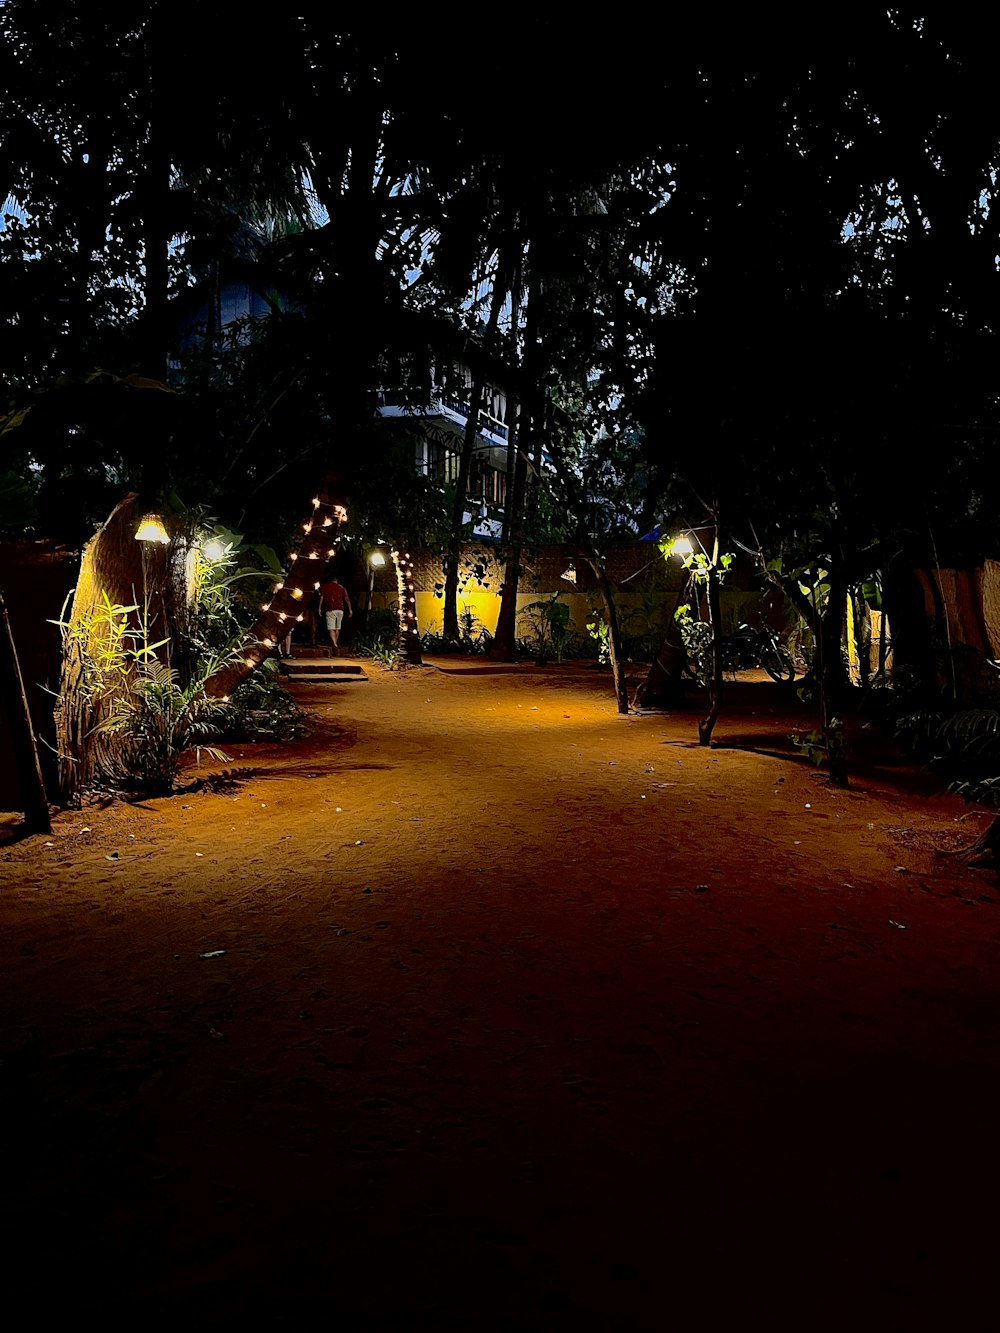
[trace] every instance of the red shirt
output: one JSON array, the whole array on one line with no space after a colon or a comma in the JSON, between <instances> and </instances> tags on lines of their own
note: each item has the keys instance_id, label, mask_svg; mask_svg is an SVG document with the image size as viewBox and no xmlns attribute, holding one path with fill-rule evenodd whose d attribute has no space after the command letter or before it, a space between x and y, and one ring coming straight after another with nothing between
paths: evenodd
<instances>
[{"instance_id":1,"label":"red shirt","mask_svg":"<svg viewBox=\"0 0 1000 1333\"><path fill-rule=\"evenodd\" d=\"M320 591L320 608L322 612L338 610L350 611L350 601L345 588L335 579L321 585Z\"/></svg>"}]
</instances>

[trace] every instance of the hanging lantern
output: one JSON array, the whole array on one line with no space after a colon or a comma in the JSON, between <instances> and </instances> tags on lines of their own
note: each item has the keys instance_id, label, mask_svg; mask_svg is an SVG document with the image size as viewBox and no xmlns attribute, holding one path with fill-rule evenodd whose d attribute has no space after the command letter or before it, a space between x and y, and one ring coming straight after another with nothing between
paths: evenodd
<instances>
[{"instance_id":1,"label":"hanging lantern","mask_svg":"<svg viewBox=\"0 0 1000 1333\"><path fill-rule=\"evenodd\" d=\"M167 533L162 520L158 515L150 513L144 516L135 534L135 539L139 541L164 544L169 544L170 539Z\"/></svg>"}]
</instances>

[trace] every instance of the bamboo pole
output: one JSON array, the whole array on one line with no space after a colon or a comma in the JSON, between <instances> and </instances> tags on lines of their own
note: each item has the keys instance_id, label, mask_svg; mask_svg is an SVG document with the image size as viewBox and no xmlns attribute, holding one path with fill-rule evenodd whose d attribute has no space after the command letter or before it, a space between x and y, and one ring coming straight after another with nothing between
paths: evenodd
<instances>
[{"instance_id":1,"label":"bamboo pole","mask_svg":"<svg viewBox=\"0 0 1000 1333\"><path fill-rule=\"evenodd\" d=\"M24 828L27 833L51 833L51 822L31 720L29 708L3 593L0 588L0 671L2 675L2 688L10 724L16 769L24 803Z\"/></svg>"}]
</instances>

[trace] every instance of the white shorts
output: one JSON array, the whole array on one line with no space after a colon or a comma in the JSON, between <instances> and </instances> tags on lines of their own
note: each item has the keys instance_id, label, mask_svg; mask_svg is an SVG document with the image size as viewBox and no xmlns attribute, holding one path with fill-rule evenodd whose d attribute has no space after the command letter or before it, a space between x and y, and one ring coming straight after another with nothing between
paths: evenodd
<instances>
[{"instance_id":1,"label":"white shorts","mask_svg":"<svg viewBox=\"0 0 1000 1333\"><path fill-rule=\"evenodd\" d=\"M328 631L339 632L342 626L344 612L342 608L337 610L328 610L325 614L326 624Z\"/></svg>"}]
</instances>

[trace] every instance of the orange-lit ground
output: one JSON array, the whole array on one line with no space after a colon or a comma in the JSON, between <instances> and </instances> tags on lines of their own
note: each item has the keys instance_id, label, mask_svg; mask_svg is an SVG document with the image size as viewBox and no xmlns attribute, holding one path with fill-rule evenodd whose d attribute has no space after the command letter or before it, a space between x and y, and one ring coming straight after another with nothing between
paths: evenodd
<instances>
[{"instance_id":1,"label":"orange-lit ground","mask_svg":"<svg viewBox=\"0 0 1000 1333\"><path fill-rule=\"evenodd\" d=\"M104 1327L545 1330L978 1328L994 1304L1000 1187L1000 902L994 877L942 854L984 827L981 817L867 749L851 790L834 790L790 751L788 732L811 725L773 684L741 683L709 753L693 744L697 712L618 718L606 679L591 667L499 669L446 662L339 688L295 687L321 724L306 743L237 747L232 789L60 815L54 833L0 850L0 963L6 1303L40 1325L101 1310Z\"/></svg>"}]
</instances>

